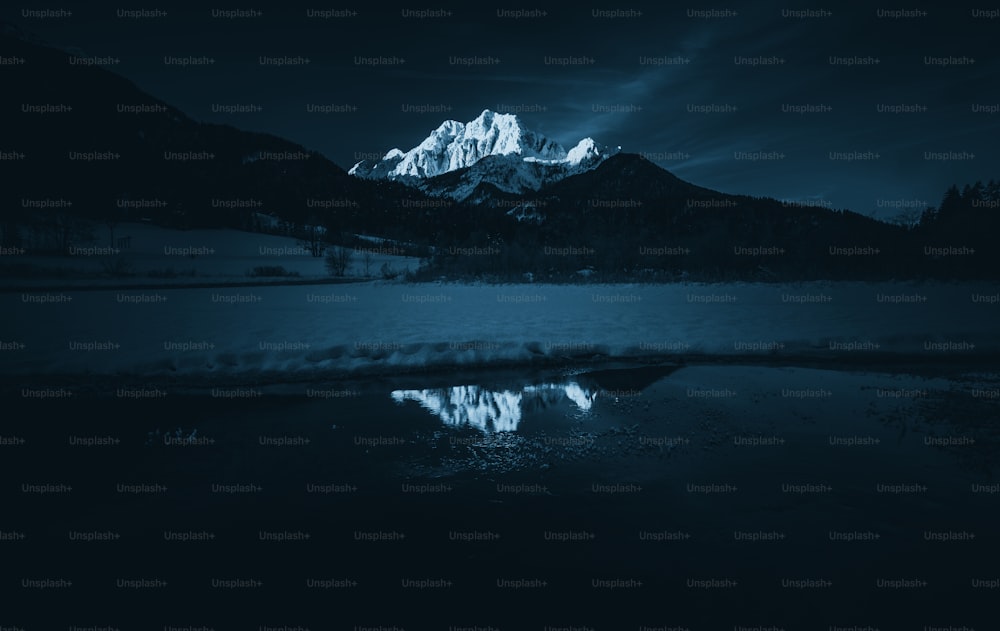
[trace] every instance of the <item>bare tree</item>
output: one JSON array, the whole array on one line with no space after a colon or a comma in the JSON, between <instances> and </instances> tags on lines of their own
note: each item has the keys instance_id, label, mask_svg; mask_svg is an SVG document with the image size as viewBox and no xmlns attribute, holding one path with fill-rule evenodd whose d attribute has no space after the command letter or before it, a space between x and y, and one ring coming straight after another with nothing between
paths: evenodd
<instances>
[{"instance_id":1,"label":"bare tree","mask_svg":"<svg viewBox=\"0 0 1000 631\"><path fill-rule=\"evenodd\" d=\"M33 249L68 254L69 247L92 243L96 240L93 231L93 225L86 221L63 213L55 213L38 216L32 225L32 233Z\"/></svg>"},{"instance_id":2,"label":"bare tree","mask_svg":"<svg viewBox=\"0 0 1000 631\"><path fill-rule=\"evenodd\" d=\"M323 230L319 225L311 224L303 228L299 242L300 247L309 251L312 256L317 258L323 256L325 248Z\"/></svg>"},{"instance_id":3,"label":"bare tree","mask_svg":"<svg viewBox=\"0 0 1000 631\"><path fill-rule=\"evenodd\" d=\"M353 251L345 246L340 245L330 248L325 260L327 271L332 275L341 277L345 275L353 256Z\"/></svg>"},{"instance_id":4,"label":"bare tree","mask_svg":"<svg viewBox=\"0 0 1000 631\"><path fill-rule=\"evenodd\" d=\"M365 249L362 256L362 260L364 268L365 277L371 277L371 268L374 261L374 257L372 253L369 249Z\"/></svg>"},{"instance_id":5,"label":"bare tree","mask_svg":"<svg viewBox=\"0 0 1000 631\"><path fill-rule=\"evenodd\" d=\"M111 218L105 219L105 225L107 226L109 233L109 247L113 248L116 247L115 238L115 229L118 223L117 219Z\"/></svg>"}]
</instances>

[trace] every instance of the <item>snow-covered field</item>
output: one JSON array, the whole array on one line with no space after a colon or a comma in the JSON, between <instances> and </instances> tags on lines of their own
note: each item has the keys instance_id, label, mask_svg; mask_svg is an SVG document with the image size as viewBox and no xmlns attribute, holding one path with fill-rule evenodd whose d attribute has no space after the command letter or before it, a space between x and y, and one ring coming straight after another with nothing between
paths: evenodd
<instances>
[{"instance_id":1,"label":"snow-covered field","mask_svg":"<svg viewBox=\"0 0 1000 631\"><path fill-rule=\"evenodd\" d=\"M300 379L351 374L394 373L413 369L525 364L611 358L708 356L750 358L828 357L831 362L922 356L946 361L1000 353L1000 284L882 284L850 283L683 285L590 285L586 286L407 284L378 281L340 285L66 291L1 294L0 371L4 374L126 374L141 378L174 376L190 378L213 377L238 381Z\"/></svg>"},{"instance_id":2,"label":"snow-covered field","mask_svg":"<svg viewBox=\"0 0 1000 631\"><path fill-rule=\"evenodd\" d=\"M123 285L232 283L281 280L321 280L330 278L323 257L313 257L305 244L292 237L224 229L175 230L142 223L121 223L115 227L113 244L107 227L97 225L94 230L95 242L72 247L69 256L39 256L33 255L4 257L3 263L30 265L50 273L5 280L14 286ZM344 276L350 277L378 277L382 265L387 264L395 271L416 270L420 259L393 255L399 248L373 241L368 250L371 257L366 271L363 253L356 251ZM259 267L283 267L289 276L253 276L253 270ZM116 247L126 238L127 247Z\"/></svg>"}]
</instances>

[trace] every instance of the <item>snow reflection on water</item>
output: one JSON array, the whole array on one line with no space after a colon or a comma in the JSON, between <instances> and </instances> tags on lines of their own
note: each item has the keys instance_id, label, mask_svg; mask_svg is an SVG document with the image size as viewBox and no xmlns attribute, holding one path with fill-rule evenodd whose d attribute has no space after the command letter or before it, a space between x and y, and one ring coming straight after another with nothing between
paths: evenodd
<instances>
[{"instance_id":1,"label":"snow reflection on water","mask_svg":"<svg viewBox=\"0 0 1000 631\"><path fill-rule=\"evenodd\" d=\"M550 383L526 386L519 391L505 390L492 390L476 385L467 385L444 388L413 390L396 390L391 393L392 399L399 405L408 400L417 402L447 425L454 427L473 427L485 433L504 432L516 432L520 423L524 408L559 403L568 399L581 412L589 412L598 393L582 387L575 381L562 384Z\"/></svg>"}]
</instances>

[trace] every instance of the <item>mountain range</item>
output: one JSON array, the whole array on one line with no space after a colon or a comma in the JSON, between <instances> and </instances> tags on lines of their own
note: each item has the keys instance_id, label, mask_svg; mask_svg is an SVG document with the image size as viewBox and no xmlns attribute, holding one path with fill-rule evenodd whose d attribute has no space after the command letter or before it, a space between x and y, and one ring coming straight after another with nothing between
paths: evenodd
<instances>
[{"instance_id":1,"label":"mountain range","mask_svg":"<svg viewBox=\"0 0 1000 631\"><path fill-rule=\"evenodd\" d=\"M526 128L516 115L499 113L486 109L475 119L466 123L453 120L445 121L416 146L406 152L394 147L378 161L363 160L355 164L347 173L361 178L397 180L420 189L433 196L450 198L457 201L482 201L484 194L492 188L508 193L521 194L537 191L546 185L595 168L608 157L620 151L620 147L608 148L587 137L568 150L555 141Z\"/></svg>"},{"instance_id":2,"label":"mountain range","mask_svg":"<svg viewBox=\"0 0 1000 631\"><path fill-rule=\"evenodd\" d=\"M426 257L426 277L466 277L571 279L584 269L613 278L674 279L687 276L714 279L896 278L935 275L990 278L1000 267L1000 256L990 243L998 227L995 209L1000 201L995 185L950 191L945 203L912 230L853 213L715 191L685 181L642 157L585 138L569 149L525 127L517 116L485 110L471 122L445 121L409 152L394 148L377 161L357 163L349 172L314 151L277 136L199 122L103 66L72 63L77 51L54 48L16 28L0 27L2 56L25 61L3 67L4 88L0 93L0 152L4 186L0 190L0 246L19 247L32 232L52 229L54 216L104 221L145 219L172 227L230 227L261 231L260 214L282 221L289 235L319 225L330 243L348 243L358 233L412 244ZM946 246L968 248L970 255L949 256Z\"/></svg>"}]
</instances>

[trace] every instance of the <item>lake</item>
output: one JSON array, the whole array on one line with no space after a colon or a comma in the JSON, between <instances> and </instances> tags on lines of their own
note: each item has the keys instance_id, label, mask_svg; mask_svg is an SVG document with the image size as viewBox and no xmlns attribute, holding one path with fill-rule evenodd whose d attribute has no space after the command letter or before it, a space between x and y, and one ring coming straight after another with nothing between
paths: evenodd
<instances>
[{"instance_id":1,"label":"lake","mask_svg":"<svg viewBox=\"0 0 1000 631\"><path fill-rule=\"evenodd\" d=\"M74 388L4 381L5 420L0 434L3 516L0 520L1 580L16 598L7 602L0 623L32 628L44 616L46 627L112 625L124 628L306 629L861 629L984 628L995 616L1000 550L1000 487L996 478L1000 412L997 374L978 365L872 366L707 361L526 368L303 382L193 386L76 378Z\"/></svg>"}]
</instances>

